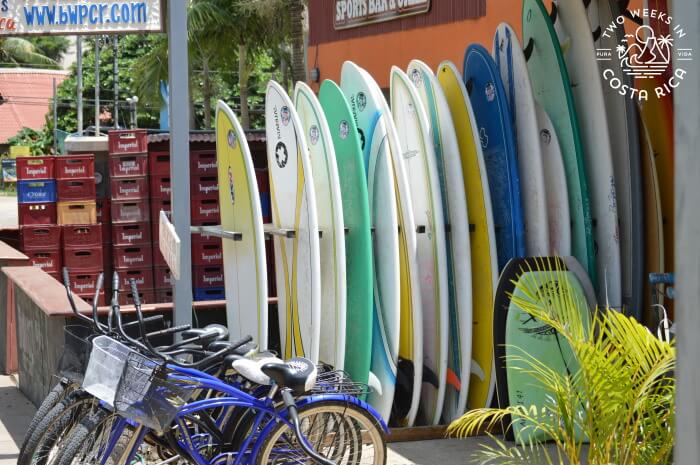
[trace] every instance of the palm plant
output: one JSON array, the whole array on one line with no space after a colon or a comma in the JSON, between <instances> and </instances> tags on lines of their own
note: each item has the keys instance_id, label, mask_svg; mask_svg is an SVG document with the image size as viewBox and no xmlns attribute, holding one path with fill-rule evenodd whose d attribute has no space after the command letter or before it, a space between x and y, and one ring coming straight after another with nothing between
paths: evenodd
<instances>
[{"instance_id":1,"label":"palm plant","mask_svg":"<svg viewBox=\"0 0 700 465\"><path fill-rule=\"evenodd\" d=\"M28 65L38 65L50 67L57 67L57 62L39 52L37 48L29 41L25 39L17 37L10 37L6 38L0 38L0 62L13 66Z\"/></svg>"},{"instance_id":2,"label":"palm plant","mask_svg":"<svg viewBox=\"0 0 700 465\"><path fill-rule=\"evenodd\" d=\"M551 464L580 464L585 439L589 441L587 464L592 465L653 465L671 463L674 433L675 359L675 344L659 340L635 320L615 311L596 310L589 321L584 321L577 306L586 304L576 299L541 299L539 284L533 280L517 282L512 302L534 318L553 328L570 345L579 367L571 373L556 372L527 354L527 347L515 348L507 358L507 363L515 369L531 377L534 386L544 387L549 394L544 405L477 409L468 412L449 426L448 434L462 437L476 434L480 431L519 421L533 432L525 437L549 437L553 445L532 439L526 444L509 444L495 437L493 444L483 446L475 455L476 463L521 464L544 463ZM558 281L562 295L571 295L571 283L562 271Z\"/></svg>"}]
</instances>

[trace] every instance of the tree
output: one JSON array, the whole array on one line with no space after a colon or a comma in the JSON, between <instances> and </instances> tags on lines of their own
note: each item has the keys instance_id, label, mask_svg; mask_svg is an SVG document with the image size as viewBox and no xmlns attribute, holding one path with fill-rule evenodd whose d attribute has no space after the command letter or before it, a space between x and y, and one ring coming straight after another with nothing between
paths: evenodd
<instances>
[{"instance_id":1,"label":"tree","mask_svg":"<svg viewBox=\"0 0 700 465\"><path fill-rule=\"evenodd\" d=\"M58 63L62 59L64 54L68 51L70 44L69 39L63 36L37 36L26 39L35 47L35 49L40 53Z\"/></svg>"},{"instance_id":2,"label":"tree","mask_svg":"<svg viewBox=\"0 0 700 465\"><path fill-rule=\"evenodd\" d=\"M9 37L5 38L0 38L0 66L7 67L11 67L25 65L38 65L52 67L57 66L57 62L41 53L33 43L27 39L16 37Z\"/></svg>"}]
</instances>

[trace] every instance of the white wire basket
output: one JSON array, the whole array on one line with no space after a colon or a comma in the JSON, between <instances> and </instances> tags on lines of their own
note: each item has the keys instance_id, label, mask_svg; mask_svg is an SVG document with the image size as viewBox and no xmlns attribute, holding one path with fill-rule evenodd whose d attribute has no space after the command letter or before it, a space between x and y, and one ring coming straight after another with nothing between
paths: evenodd
<instances>
[{"instance_id":1,"label":"white wire basket","mask_svg":"<svg viewBox=\"0 0 700 465\"><path fill-rule=\"evenodd\" d=\"M113 407L116 392L128 354L134 351L127 346L107 336L98 336L92 342L92 350L82 386L84 390L98 399L107 403Z\"/></svg>"}]
</instances>

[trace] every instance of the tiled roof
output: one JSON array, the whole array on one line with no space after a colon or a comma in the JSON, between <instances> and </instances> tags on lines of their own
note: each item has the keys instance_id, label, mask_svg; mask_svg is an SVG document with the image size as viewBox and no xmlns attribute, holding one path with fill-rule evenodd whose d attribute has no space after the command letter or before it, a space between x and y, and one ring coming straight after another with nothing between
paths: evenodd
<instances>
[{"instance_id":1,"label":"tiled roof","mask_svg":"<svg viewBox=\"0 0 700 465\"><path fill-rule=\"evenodd\" d=\"M41 129L45 123L45 118L51 107L51 99L53 95L53 81L55 77L57 86L68 76L68 72L60 70L47 70L16 68L0 68L0 136L0 143L4 143L21 129L27 127L37 130Z\"/></svg>"}]
</instances>

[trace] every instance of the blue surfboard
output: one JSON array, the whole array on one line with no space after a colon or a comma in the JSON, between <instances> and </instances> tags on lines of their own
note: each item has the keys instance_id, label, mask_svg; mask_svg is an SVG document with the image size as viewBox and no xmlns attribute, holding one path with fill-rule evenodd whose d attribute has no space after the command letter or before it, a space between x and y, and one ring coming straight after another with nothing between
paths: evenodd
<instances>
[{"instance_id":1,"label":"blue surfboard","mask_svg":"<svg viewBox=\"0 0 700 465\"><path fill-rule=\"evenodd\" d=\"M525 235L514 131L506 94L500 75L490 54L485 48L477 44L471 44L464 55L463 77L474 112L485 162L492 204L496 238L499 273L510 259L525 256Z\"/></svg>"}]
</instances>

